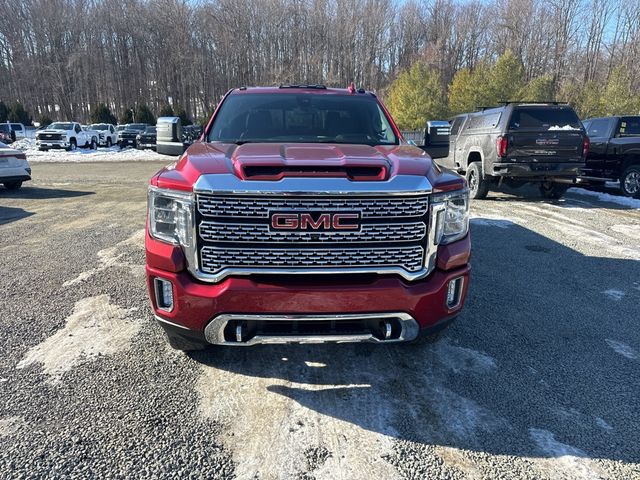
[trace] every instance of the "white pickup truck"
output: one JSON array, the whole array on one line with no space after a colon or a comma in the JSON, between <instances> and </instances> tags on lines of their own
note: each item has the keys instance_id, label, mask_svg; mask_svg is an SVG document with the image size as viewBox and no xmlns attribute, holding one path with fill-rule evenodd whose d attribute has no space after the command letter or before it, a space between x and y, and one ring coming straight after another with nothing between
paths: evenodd
<instances>
[{"instance_id":1,"label":"white pickup truck","mask_svg":"<svg viewBox=\"0 0 640 480\"><path fill-rule=\"evenodd\" d=\"M39 150L46 151L50 149L61 148L71 151L79 147L87 147L92 149L96 149L98 144L98 134L94 131L85 131L78 122L55 122L45 129L40 131L36 135L36 143Z\"/></svg>"}]
</instances>

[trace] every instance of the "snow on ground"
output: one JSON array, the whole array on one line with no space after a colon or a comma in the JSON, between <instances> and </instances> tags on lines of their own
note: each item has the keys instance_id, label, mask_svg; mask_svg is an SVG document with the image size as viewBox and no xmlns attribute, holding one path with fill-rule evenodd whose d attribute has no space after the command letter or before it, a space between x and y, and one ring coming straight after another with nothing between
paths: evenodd
<instances>
[{"instance_id":1,"label":"snow on ground","mask_svg":"<svg viewBox=\"0 0 640 480\"><path fill-rule=\"evenodd\" d=\"M109 148L100 148L93 150L86 148L79 148L71 153L64 150L57 150L39 151L36 146L34 139L22 139L14 142L11 147L22 151L26 154L29 161L34 163L43 162L121 162L132 161L136 162L147 161L164 161L168 163L175 161L178 157L159 154L152 150L139 150L129 147L122 150L116 146Z\"/></svg>"},{"instance_id":2,"label":"snow on ground","mask_svg":"<svg viewBox=\"0 0 640 480\"><path fill-rule=\"evenodd\" d=\"M625 206L633 208L640 208L640 199L636 199L628 197L614 195L606 193L592 191L581 188L569 188L568 193L578 194L578 195L594 197L601 201L615 203L619 205Z\"/></svg>"}]
</instances>

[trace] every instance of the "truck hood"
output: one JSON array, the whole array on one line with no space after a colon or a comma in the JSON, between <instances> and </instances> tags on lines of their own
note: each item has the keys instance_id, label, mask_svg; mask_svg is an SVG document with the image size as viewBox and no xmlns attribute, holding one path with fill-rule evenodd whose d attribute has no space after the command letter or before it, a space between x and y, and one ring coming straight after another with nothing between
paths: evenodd
<instances>
[{"instance_id":1,"label":"truck hood","mask_svg":"<svg viewBox=\"0 0 640 480\"><path fill-rule=\"evenodd\" d=\"M69 131L65 130L57 129L45 129L37 132L35 133L38 134L65 134Z\"/></svg>"},{"instance_id":2,"label":"truck hood","mask_svg":"<svg viewBox=\"0 0 640 480\"><path fill-rule=\"evenodd\" d=\"M353 181L385 181L397 175L409 175L426 176L435 191L448 191L463 188L465 184L464 180L456 174L440 167L423 151L417 147L406 145L379 146L340 144L294 143L249 143L240 145L197 142L190 146L175 165L161 170L151 182L158 187L192 191L192 186L201 175L232 174L245 181L277 181L289 176L320 177L345 177Z\"/></svg>"}]
</instances>

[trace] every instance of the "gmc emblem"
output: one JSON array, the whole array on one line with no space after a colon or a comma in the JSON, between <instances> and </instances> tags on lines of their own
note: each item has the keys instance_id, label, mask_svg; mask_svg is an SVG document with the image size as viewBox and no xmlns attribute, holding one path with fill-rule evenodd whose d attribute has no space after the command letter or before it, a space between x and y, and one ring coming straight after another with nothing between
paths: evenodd
<instances>
[{"instance_id":1,"label":"gmc emblem","mask_svg":"<svg viewBox=\"0 0 640 480\"><path fill-rule=\"evenodd\" d=\"M279 212L271 214L271 228L275 230L316 230L320 231L343 230L359 230L360 226L359 222L360 214L355 212L351 213L289 213Z\"/></svg>"}]
</instances>

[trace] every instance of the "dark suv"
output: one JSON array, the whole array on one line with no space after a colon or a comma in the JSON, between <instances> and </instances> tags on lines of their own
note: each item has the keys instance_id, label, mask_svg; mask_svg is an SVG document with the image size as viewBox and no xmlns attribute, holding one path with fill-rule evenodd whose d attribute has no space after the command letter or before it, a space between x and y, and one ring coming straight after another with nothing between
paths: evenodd
<instances>
[{"instance_id":1,"label":"dark suv","mask_svg":"<svg viewBox=\"0 0 640 480\"><path fill-rule=\"evenodd\" d=\"M0 123L0 142L7 144L13 143L16 139L15 133L11 127L11 125L7 123Z\"/></svg>"},{"instance_id":2,"label":"dark suv","mask_svg":"<svg viewBox=\"0 0 640 480\"><path fill-rule=\"evenodd\" d=\"M465 174L469 184L471 198L480 199L485 198L492 187L498 187L503 183L513 187L518 187L531 182L538 183L542 194L546 198L559 198L575 180L584 166L589 147L589 141L584 129L574 110L569 105L554 103L514 103L508 102L499 107L483 109L477 112L459 115L453 119L450 136L449 155L437 162L444 166Z\"/></svg>"}]
</instances>

